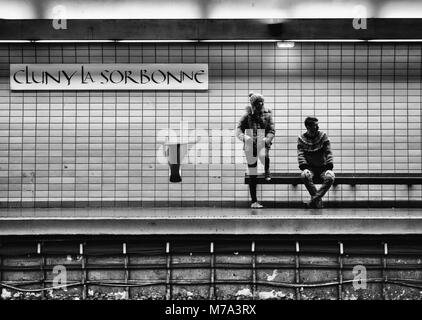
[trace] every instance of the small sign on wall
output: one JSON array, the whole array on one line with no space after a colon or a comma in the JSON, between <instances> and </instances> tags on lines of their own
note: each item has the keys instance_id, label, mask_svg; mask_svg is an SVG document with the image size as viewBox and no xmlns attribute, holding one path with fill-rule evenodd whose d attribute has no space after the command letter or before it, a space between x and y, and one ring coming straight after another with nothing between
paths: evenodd
<instances>
[{"instance_id":1,"label":"small sign on wall","mask_svg":"<svg viewBox=\"0 0 422 320\"><path fill-rule=\"evenodd\" d=\"M11 90L208 90L208 64L10 64L10 86Z\"/></svg>"}]
</instances>

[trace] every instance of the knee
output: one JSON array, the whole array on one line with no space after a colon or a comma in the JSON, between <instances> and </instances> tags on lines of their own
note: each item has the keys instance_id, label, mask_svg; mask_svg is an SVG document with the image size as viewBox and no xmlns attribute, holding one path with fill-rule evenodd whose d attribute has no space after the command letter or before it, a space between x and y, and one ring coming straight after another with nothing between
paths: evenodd
<instances>
[{"instance_id":1,"label":"knee","mask_svg":"<svg viewBox=\"0 0 422 320\"><path fill-rule=\"evenodd\" d=\"M246 161L248 165L248 167L253 167L257 165L257 157L252 157L251 153L250 155L246 154Z\"/></svg>"},{"instance_id":2,"label":"knee","mask_svg":"<svg viewBox=\"0 0 422 320\"><path fill-rule=\"evenodd\" d=\"M266 151L265 152L265 148L264 148L260 150L259 154L259 158L262 163L268 155Z\"/></svg>"},{"instance_id":3,"label":"knee","mask_svg":"<svg viewBox=\"0 0 422 320\"><path fill-rule=\"evenodd\" d=\"M257 172L257 162L256 162L252 164L248 164L248 173L250 176L259 174Z\"/></svg>"},{"instance_id":4,"label":"knee","mask_svg":"<svg viewBox=\"0 0 422 320\"><path fill-rule=\"evenodd\" d=\"M331 183L333 183L335 179L335 175L333 171L332 170L328 170L325 172L324 179Z\"/></svg>"},{"instance_id":5,"label":"knee","mask_svg":"<svg viewBox=\"0 0 422 320\"><path fill-rule=\"evenodd\" d=\"M304 170L303 170L301 174L301 178L304 180L312 180L313 176L311 171L307 169L306 169Z\"/></svg>"},{"instance_id":6,"label":"knee","mask_svg":"<svg viewBox=\"0 0 422 320\"><path fill-rule=\"evenodd\" d=\"M254 168L257 167L257 162L253 162L255 163L248 163L248 167L250 168Z\"/></svg>"},{"instance_id":7,"label":"knee","mask_svg":"<svg viewBox=\"0 0 422 320\"><path fill-rule=\"evenodd\" d=\"M253 185L257 183L257 175L255 174L250 174L249 177L250 181L249 179L249 185L253 184L251 185Z\"/></svg>"}]
</instances>

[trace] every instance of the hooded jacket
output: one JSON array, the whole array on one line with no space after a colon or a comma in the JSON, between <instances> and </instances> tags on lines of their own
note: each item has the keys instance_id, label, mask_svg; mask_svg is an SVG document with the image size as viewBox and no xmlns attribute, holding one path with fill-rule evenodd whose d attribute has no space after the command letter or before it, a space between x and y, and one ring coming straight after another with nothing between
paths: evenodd
<instances>
[{"instance_id":1,"label":"hooded jacket","mask_svg":"<svg viewBox=\"0 0 422 320\"><path fill-rule=\"evenodd\" d=\"M269 143L267 148L269 148L274 137L275 133L275 126L272 117L272 113L271 109L264 106L260 113L253 113L252 106L248 106L245 108L245 112L238 122L237 127L236 135L238 139L244 142L245 140L245 134L252 138L255 144L257 140L258 129L265 129L265 137L269 139Z\"/></svg>"},{"instance_id":2,"label":"hooded jacket","mask_svg":"<svg viewBox=\"0 0 422 320\"><path fill-rule=\"evenodd\" d=\"M302 170L313 168L322 168L326 170L333 170L333 156L331 151L330 142L326 133L322 131L318 131L318 134L312 138L308 136L307 132L301 134L298 138L297 147L299 168Z\"/></svg>"}]
</instances>

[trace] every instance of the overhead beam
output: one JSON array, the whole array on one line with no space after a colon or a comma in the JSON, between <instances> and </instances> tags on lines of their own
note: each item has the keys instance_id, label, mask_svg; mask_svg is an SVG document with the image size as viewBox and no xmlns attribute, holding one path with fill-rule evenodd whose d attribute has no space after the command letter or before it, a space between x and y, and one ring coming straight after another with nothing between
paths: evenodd
<instances>
[{"instance_id":1,"label":"overhead beam","mask_svg":"<svg viewBox=\"0 0 422 320\"><path fill-rule=\"evenodd\" d=\"M422 19L374 19L367 19L367 29L354 29L352 19L295 19L279 20L269 19L265 20L253 19L156 19L141 20L127 19L94 19L90 20L78 19L67 20L67 29L61 29L57 30L53 28L52 20L43 19L31 20L10 20L0 19L0 40L150 40L192 40L196 41L207 40L302 40L336 40L409 39L422 39Z\"/></svg>"},{"instance_id":2,"label":"overhead beam","mask_svg":"<svg viewBox=\"0 0 422 320\"><path fill-rule=\"evenodd\" d=\"M160 20L155 19L147 20L67 20L67 29L57 30L53 28L52 20L0 20L0 40L211 40L216 39L220 40L245 39L269 39L270 35L268 31L267 23L256 20L235 20L225 19L221 20L195 19L182 19Z\"/></svg>"},{"instance_id":3,"label":"overhead beam","mask_svg":"<svg viewBox=\"0 0 422 320\"><path fill-rule=\"evenodd\" d=\"M316 40L334 40L338 39L351 40L356 40L391 39L395 40L412 39L422 39L422 19L403 19L374 18L366 20L366 29L355 29L353 23L353 19L292 19L282 23L269 24L270 33L276 37L281 39Z\"/></svg>"}]
</instances>

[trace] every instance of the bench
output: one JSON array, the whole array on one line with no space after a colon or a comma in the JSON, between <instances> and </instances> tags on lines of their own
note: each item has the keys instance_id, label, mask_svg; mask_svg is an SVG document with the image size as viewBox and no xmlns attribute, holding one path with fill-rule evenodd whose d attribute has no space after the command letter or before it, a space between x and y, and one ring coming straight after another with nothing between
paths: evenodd
<instances>
[{"instance_id":1,"label":"bench","mask_svg":"<svg viewBox=\"0 0 422 320\"><path fill-rule=\"evenodd\" d=\"M336 176L334 185L345 184L354 186L358 184L365 185L393 185L400 184L411 185L422 184L422 174L394 173L338 173L334 171ZM272 178L270 181L266 181L263 174L257 176L257 184L290 184L295 186L303 183L300 173L272 173ZM314 183L321 184L322 180L318 177L314 177ZM245 173L245 184L249 184L249 176Z\"/></svg>"}]
</instances>

